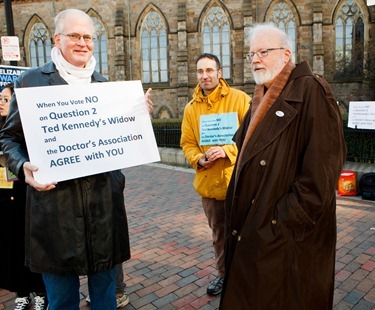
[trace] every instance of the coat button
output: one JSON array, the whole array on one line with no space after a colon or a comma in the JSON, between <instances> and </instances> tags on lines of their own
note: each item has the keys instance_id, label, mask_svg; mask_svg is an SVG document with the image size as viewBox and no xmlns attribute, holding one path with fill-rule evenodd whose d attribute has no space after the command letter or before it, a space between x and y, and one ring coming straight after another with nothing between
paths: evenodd
<instances>
[{"instance_id":1,"label":"coat button","mask_svg":"<svg viewBox=\"0 0 375 310\"><path fill-rule=\"evenodd\" d=\"M237 233L237 231L235 230L234 231L233 229L232 234L234 237Z\"/></svg>"},{"instance_id":2,"label":"coat button","mask_svg":"<svg viewBox=\"0 0 375 310\"><path fill-rule=\"evenodd\" d=\"M276 111L275 114L279 117L284 117L284 112L282 111Z\"/></svg>"},{"instance_id":3,"label":"coat button","mask_svg":"<svg viewBox=\"0 0 375 310\"><path fill-rule=\"evenodd\" d=\"M260 163L261 166L265 166L266 165L266 161L265 160L261 160Z\"/></svg>"},{"instance_id":4,"label":"coat button","mask_svg":"<svg viewBox=\"0 0 375 310\"><path fill-rule=\"evenodd\" d=\"M254 204L255 200L254 198L251 203Z\"/></svg>"},{"instance_id":5,"label":"coat button","mask_svg":"<svg viewBox=\"0 0 375 310\"><path fill-rule=\"evenodd\" d=\"M238 236L237 240L238 238L238 243L241 239L241 236Z\"/></svg>"},{"instance_id":6,"label":"coat button","mask_svg":"<svg viewBox=\"0 0 375 310\"><path fill-rule=\"evenodd\" d=\"M274 225L278 222L275 220L276 219L272 220L272 224Z\"/></svg>"},{"instance_id":7,"label":"coat button","mask_svg":"<svg viewBox=\"0 0 375 310\"><path fill-rule=\"evenodd\" d=\"M10 198L13 202L14 198L12 195Z\"/></svg>"}]
</instances>

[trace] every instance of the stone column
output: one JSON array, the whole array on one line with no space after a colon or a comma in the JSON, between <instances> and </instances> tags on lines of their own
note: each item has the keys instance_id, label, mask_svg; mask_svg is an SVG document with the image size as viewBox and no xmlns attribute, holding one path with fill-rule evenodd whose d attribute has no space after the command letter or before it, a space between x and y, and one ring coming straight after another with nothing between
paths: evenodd
<instances>
[{"instance_id":1,"label":"stone column","mask_svg":"<svg viewBox=\"0 0 375 310\"><path fill-rule=\"evenodd\" d=\"M114 52L115 76L115 80L126 80L126 75L125 70L126 66L125 61L125 55L130 53L125 53L125 45L124 26L125 20L124 16L125 8L122 1L118 1L121 3L117 3L115 14L115 24L114 31L115 47Z\"/></svg>"},{"instance_id":2,"label":"stone column","mask_svg":"<svg viewBox=\"0 0 375 310\"><path fill-rule=\"evenodd\" d=\"M323 33L323 27L322 0L314 0L313 13L313 23L312 27L313 27L312 31L313 37L313 72L323 75L324 73L324 56Z\"/></svg>"},{"instance_id":3,"label":"stone column","mask_svg":"<svg viewBox=\"0 0 375 310\"><path fill-rule=\"evenodd\" d=\"M244 91L251 96L254 90L254 85L253 78L251 73L250 64L247 59L246 55L249 51L249 31L252 26L254 22L252 13L253 1L249 0L245 0L243 3L243 14L244 22L243 20L244 28L243 33L244 47L243 51L244 51L243 60L244 66L243 64L244 87Z\"/></svg>"},{"instance_id":4,"label":"stone column","mask_svg":"<svg viewBox=\"0 0 375 310\"><path fill-rule=\"evenodd\" d=\"M178 5L178 27L177 31L178 45L177 55L178 77L177 93L178 109L178 115L175 117L182 118L185 105L186 105L189 99L188 76L188 63L187 36L186 13L186 5L185 1L180 1Z\"/></svg>"}]
</instances>

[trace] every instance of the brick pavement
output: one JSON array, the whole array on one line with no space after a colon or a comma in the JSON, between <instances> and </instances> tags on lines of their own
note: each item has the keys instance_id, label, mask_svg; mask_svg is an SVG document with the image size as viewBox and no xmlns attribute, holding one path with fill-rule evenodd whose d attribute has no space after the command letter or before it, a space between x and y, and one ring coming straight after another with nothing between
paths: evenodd
<instances>
[{"instance_id":1,"label":"brick pavement","mask_svg":"<svg viewBox=\"0 0 375 310\"><path fill-rule=\"evenodd\" d=\"M126 181L125 198L131 239L132 259L123 265L127 290L131 303L122 309L140 309L144 310L159 309L218 309L219 298L207 296L205 292L207 284L213 277L214 270L213 252L211 244L211 234L202 211L200 200L192 186L193 175L192 170L169 167L161 165L146 165L125 169ZM375 309L375 202L363 201L360 197L338 197L337 213L338 233L335 297L335 310L353 309L358 310ZM0 289L0 309L13 310L15 294ZM80 308L86 310L90 308L83 299L87 292L86 277L81 277L82 300Z\"/></svg>"}]
</instances>

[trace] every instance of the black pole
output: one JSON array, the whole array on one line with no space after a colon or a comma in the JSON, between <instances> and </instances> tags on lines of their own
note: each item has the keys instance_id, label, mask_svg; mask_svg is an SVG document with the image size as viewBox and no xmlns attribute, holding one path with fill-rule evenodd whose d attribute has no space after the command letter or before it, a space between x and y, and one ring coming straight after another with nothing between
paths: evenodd
<instances>
[{"instance_id":1,"label":"black pole","mask_svg":"<svg viewBox=\"0 0 375 310\"><path fill-rule=\"evenodd\" d=\"M13 17L11 0L4 0L4 4L6 21L7 35L10 36L14 36L14 28Z\"/></svg>"},{"instance_id":2,"label":"black pole","mask_svg":"<svg viewBox=\"0 0 375 310\"><path fill-rule=\"evenodd\" d=\"M13 18L12 7L11 0L4 0L4 4L6 21L7 35L10 36L15 36ZM17 61L10 61L10 64L13 66L17 66Z\"/></svg>"}]
</instances>

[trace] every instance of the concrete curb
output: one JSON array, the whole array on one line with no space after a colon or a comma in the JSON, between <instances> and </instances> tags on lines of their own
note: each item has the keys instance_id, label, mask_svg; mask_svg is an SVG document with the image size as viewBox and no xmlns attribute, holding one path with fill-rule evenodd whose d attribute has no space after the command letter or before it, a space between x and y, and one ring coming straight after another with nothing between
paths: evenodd
<instances>
[{"instance_id":1,"label":"concrete curb","mask_svg":"<svg viewBox=\"0 0 375 310\"><path fill-rule=\"evenodd\" d=\"M191 165L187 162L181 149L179 148L174 148L158 147L161 159L161 163L171 165L180 166L184 167L191 168ZM357 177L361 176L365 173L371 172L375 172L375 164L366 163L346 162L343 169L357 172Z\"/></svg>"}]
</instances>

